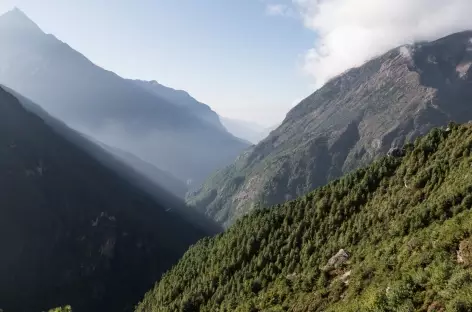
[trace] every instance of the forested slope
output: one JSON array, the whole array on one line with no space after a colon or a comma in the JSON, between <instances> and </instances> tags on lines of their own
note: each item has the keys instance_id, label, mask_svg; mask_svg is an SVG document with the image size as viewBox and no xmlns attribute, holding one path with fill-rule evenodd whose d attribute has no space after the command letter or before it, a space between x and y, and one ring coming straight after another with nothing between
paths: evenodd
<instances>
[{"instance_id":1,"label":"forested slope","mask_svg":"<svg viewBox=\"0 0 472 312\"><path fill-rule=\"evenodd\" d=\"M451 125L446 129L435 128L427 135L404 147L404 156L388 156L295 200L275 207L256 211L238 221L224 233L214 238L202 240L188 251L177 265L146 295L136 311L406 311L472 311L472 179L472 125Z\"/></svg>"}]
</instances>

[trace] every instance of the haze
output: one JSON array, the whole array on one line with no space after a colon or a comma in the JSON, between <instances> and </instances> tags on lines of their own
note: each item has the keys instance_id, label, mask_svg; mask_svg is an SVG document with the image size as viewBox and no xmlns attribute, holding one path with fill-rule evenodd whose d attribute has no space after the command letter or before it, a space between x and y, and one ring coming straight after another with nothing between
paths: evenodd
<instances>
[{"instance_id":1,"label":"haze","mask_svg":"<svg viewBox=\"0 0 472 312\"><path fill-rule=\"evenodd\" d=\"M266 126L271 126L281 121L294 102L310 93L309 79L302 71L303 54L310 46L315 35L306 29L299 21L276 19L266 13L266 3L254 0L215 2L210 0L198 1L146 0L136 1L118 1L2 0L0 4L0 14L15 7L19 7L47 33L51 33L83 54L95 63L124 77L157 81L173 88L185 90L200 101L209 105L222 116L253 121Z\"/></svg>"},{"instance_id":2,"label":"haze","mask_svg":"<svg viewBox=\"0 0 472 312\"><path fill-rule=\"evenodd\" d=\"M288 110L330 78L353 66L359 66L365 61L393 47L416 40L427 40L472 27L472 20L467 16L472 8L472 2L465 0L442 1L438 0L334 0L330 1L314 0L246 0L233 2L150 0L136 2L120 1L3 0L0 4L0 14L17 5L47 32L55 35L101 66L125 77L159 81L163 84L187 91L200 101L208 104L221 116L252 121L269 127L280 122Z\"/></svg>"}]
</instances>

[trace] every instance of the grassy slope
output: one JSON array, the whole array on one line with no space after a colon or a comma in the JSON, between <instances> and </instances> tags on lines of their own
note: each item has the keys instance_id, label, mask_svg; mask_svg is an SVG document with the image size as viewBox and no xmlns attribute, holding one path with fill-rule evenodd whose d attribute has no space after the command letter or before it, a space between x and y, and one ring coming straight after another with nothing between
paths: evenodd
<instances>
[{"instance_id":1,"label":"grassy slope","mask_svg":"<svg viewBox=\"0 0 472 312\"><path fill-rule=\"evenodd\" d=\"M226 232L212 239L204 239L188 251L181 260L144 298L136 311L403 311L440 311L445 308L449 311L472 311L472 269L467 267L468 255L464 254L465 264L456 262L459 245L468 246L472 232L472 175L471 170L472 126L451 126L451 131L436 129L406 148L408 153L402 158L385 157L366 168L358 170L303 197L272 209L257 211L239 221ZM326 271L321 269L341 247L352 254L348 262L334 270ZM351 270L347 285L340 280L340 276Z\"/></svg>"}]
</instances>

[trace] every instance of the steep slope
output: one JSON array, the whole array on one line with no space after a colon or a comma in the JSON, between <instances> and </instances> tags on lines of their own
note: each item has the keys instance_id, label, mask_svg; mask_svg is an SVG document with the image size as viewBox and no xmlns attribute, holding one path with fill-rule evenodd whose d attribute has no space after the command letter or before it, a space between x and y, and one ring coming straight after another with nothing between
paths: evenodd
<instances>
[{"instance_id":1,"label":"steep slope","mask_svg":"<svg viewBox=\"0 0 472 312\"><path fill-rule=\"evenodd\" d=\"M222 223L229 224L258 205L273 205L301 195L343 174L370 162L390 149L427 132L431 127L445 124L450 120L465 122L472 118L472 32L463 32L429 43L420 43L395 49L333 79L290 111L281 125L265 139L253 148L240 156L236 162L210 177L202 187L188 196L188 202Z\"/></svg>"},{"instance_id":2,"label":"steep slope","mask_svg":"<svg viewBox=\"0 0 472 312\"><path fill-rule=\"evenodd\" d=\"M183 199L188 191L187 186L184 182L176 178L169 173L162 170L132 154L117 148L108 146L100 142L95 143L99 145L108 151L118 159L123 161L130 167L138 172L142 173L146 172L146 177L157 186L160 186L177 197Z\"/></svg>"},{"instance_id":3,"label":"steep slope","mask_svg":"<svg viewBox=\"0 0 472 312\"><path fill-rule=\"evenodd\" d=\"M6 311L43 311L55 306L71 304L75 311L130 311L144 290L150 287L183 253L190 245L203 236L214 233L215 229L202 227L189 221L190 216L184 216L185 208L173 197L151 184L98 147L46 114L43 110L19 95L20 100L0 86L0 227L2 231L0 237L0 307Z\"/></svg>"},{"instance_id":4,"label":"steep slope","mask_svg":"<svg viewBox=\"0 0 472 312\"><path fill-rule=\"evenodd\" d=\"M244 140L253 144L258 142L268 135L272 128L267 128L257 124L239 120L222 117L212 110L209 106L198 101L187 93L186 91L173 89L160 84L156 81L130 80L144 89L154 94L167 100L171 103L178 105L185 108L190 112L198 117L202 120L210 124L215 126L221 130L226 130L236 137Z\"/></svg>"},{"instance_id":5,"label":"steep slope","mask_svg":"<svg viewBox=\"0 0 472 312\"><path fill-rule=\"evenodd\" d=\"M13 10L0 17L0 41L2 45L0 52L0 82L16 90L39 104L54 116L58 117L74 128L106 144L129 152L184 181L200 181L205 178L213 171L232 162L235 158L247 145L219 127L204 121L187 109L140 87L133 82L120 77L95 65L79 53L53 36L45 34L19 10Z\"/></svg>"},{"instance_id":6,"label":"steep slope","mask_svg":"<svg viewBox=\"0 0 472 312\"><path fill-rule=\"evenodd\" d=\"M459 126L451 124L447 130L434 129L426 136L407 146L395 156L384 157L371 165L332 182L299 199L268 209L256 211L240 220L224 233L211 239L204 239L190 249L179 262L144 298L136 311L353 311L472 311L472 173L472 125Z\"/></svg>"},{"instance_id":7,"label":"steep slope","mask_svg":"<svg viewBox=\"0 0 472 312\"><path fill-rule=\"evenodd\" d=\"M270 132L277 127L265 127L256 123L249 122L241 120L234 119L222 117L220 119L224 127L231 133L236 136L246 140L254 144L256 144L269 135Z\"/></svg>"},{"instance_id":8,"label":"steep slope","mask_svg":"<svg viewBox=\"0 0 472 312\"><path fill-rule=\"evenodd\" d=\"M130 80L137 85L150 92L172 103L183 107L199 118L203 121L208 123L216 127L220 130L224 130L225 129L221 123L218 114L212 110L209 106L198 101L194 98L189 95L186 91L181 90L177 90L160 84L156 81Z\"/></svg>"}]
</instances>

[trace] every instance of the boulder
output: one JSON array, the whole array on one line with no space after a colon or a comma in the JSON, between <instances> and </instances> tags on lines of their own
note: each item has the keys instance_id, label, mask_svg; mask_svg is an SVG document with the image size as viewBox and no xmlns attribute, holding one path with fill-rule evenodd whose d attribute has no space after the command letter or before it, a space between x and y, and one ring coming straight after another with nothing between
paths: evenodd
<instances>
[{"instance_id":1,"label":"boulder","mask_svg":"<svg viewBox=\"0 0 472 312\"><path fill-rule=\"evenodd\" d=\"M348 261L348 260L350 256L348 252L343 249L340 249L334 256L329 259L327 263L324 267L323 270L328 271L339 268L341 266Z\"/></svg>"},{"instance_id":2,"label":"boulder","mask_svg":"<svg viewBox=\"0 0 472 312\"><path fill-rule=\"evenodd\" d=\"M391 147L387 153L387 156L394 157L403 157L405 155L405 151L403 149L396 147Z\"/></svg>"},{"instance_id":3,"label":"boulder","mask_svg":"<svg viewBox=\"0 0 472 312\"><path fill-rule=\"evenodd\" d=\"M457 262L462 264L466 266L471 266L472 264L472 238L468 238L461 241L459 245L459 248L457 252Z\"/></svg>"}]
</instances>

